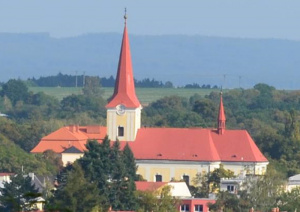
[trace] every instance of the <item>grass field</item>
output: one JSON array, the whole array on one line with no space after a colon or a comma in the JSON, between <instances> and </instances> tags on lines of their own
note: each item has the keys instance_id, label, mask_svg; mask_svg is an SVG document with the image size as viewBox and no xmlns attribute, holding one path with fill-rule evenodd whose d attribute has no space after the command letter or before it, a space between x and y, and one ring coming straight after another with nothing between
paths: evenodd
<instances>
[{"instance_id":1,"label":"grass field","mask_svg":"<svg viewBox=\"0 0 300 212\"><path fill-rule=\"evenodd\" d=\"M163 97L175 95L188 98L197 93L198 94L202 96L206 95L215 90L213 89L196 89L174 88L136 88L136 92L138 97L140 101L143 105L146 105ZM53 96L59 100L61 100L65 97L72 94L81 94L82 92L82 88L68 87L30 87L29 90L35 93L39 92L43 92L49 95ZM104 98L107 99L111 96L113 92L113 88L111 88L103 87L104 93Z\"/></svg>"}]
</instances>

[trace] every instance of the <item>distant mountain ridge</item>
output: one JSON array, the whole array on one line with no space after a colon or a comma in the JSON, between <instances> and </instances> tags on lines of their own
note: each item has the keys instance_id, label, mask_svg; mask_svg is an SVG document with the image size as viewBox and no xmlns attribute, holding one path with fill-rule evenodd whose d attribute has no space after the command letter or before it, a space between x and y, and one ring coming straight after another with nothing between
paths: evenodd
<instances>
[{"instance_id":1,"label":"distant mountain ridge","mask_svg":"<svg viewBox=\"0 0 300 212\"><path fill-rule=\"evenodd\" d=\"M193 36L183 35L162 35L158 36L150 35L130 35L130 39L132 59L135 78L140 79L147 78L165 81L170 81L179 86L190 83L207 84L217 85L226 88L240 87L247 88L261 82L274 86L279 89L300 89L298 81L300 77L300 41L295 41L272 39L249 39L210 37L197 35ZM46 33L23 34L5 33L0 33L0 81L4 82L11 78L19 78L24 79L35 77L55 75L60 72L64 74L78 74L95 75L108 77L116 74L122 35L117 33L88 34L75 37L57 39L51 37Z\"/></svg>"}]
</instances>

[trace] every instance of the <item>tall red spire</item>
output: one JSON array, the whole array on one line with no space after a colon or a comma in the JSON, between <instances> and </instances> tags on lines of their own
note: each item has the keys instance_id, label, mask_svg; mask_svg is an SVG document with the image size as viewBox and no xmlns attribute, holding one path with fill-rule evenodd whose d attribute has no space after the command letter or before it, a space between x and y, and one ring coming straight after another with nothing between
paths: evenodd
<instances>
[{"instance_id":1,"label":"tall red spire","mask_svg":"<svg viewBox=\"0 0 300 212\"><path fill-rule=\"evenodd\" d=\"M222 91L220 94L220 103L219 108L218 123L218 133L222 135L223 134L224 134L226 126L226 120L224 108L223 104Z\"/></svg>"},{"instance_id":2,"label":"tall red spire","mask_svg":"<svg viewBox=\"0 0 300 212\"><path fill-rule=\"evenodd\" d=\"M114 91L114 93L111 99L107 105L105 106L108 108L116 107L116 106L121 104L128 108L137 108L141 106L141 105L136 95L135 90L134 80L133 73L131 57L129 40L127 30L127 26L126 22L127 18L126 11L125 12L125 17L124 15L125 22L125 26L124 28L122 44L120 53L118 69Z\"/></svg>"}]
</instances>

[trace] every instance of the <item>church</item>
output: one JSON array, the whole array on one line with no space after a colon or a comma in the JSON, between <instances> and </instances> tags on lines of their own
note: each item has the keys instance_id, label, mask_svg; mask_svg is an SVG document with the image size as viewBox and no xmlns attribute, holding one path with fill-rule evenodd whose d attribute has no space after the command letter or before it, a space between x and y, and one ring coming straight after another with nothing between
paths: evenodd
<instances>
[{"instance_id":1,"label":"church","mask_svg":"<svg viewBox=\"0 0 300 212\"><path fill-rule=\"evenodd\" d=\"M218 126L216 129L210 128L164 128L142 127L141 122L141 116L142 106L136 95L134 81L133 71L126 19L127 18L125 14L125 23L122 41L116 80L113 96L106 105L107 113L107 126L84 126L72 125L63 127L52 133L42 138L36 147L30 153L42 153L47 150L52 150L57 153L61 154L64 165L70 163L83 156L86 149L85 144L90 140L97 140L101 142L107 134L111 141L119 140L122 146L128 143L134 155L138 167L137 174L139 174L146 180L150 182L168 182L172 180L184 180L189 183L195 177L197 173L208 173L223 165L225 169L231 169L236 175L244 172L257 175L261 175L266 172L268 161L260 151L251 137L246 130L232 130L226 129L226 121L225 110L223 104L222 93L220 96L220 100L218 120Z\"/></svg>"}]
</instances>

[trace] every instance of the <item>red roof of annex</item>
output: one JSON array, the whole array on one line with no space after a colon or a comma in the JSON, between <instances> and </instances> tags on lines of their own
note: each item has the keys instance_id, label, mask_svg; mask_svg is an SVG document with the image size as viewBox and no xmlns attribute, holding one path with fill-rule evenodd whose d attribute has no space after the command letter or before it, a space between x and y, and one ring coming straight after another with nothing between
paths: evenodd
<instances>
[{"instance_id":1,"label":"red roof of annex","mask_svg":"<svg viewBox=\"0 0 300 212\"><path fill-rule=\"evenodd\" d=\"M214 129L192 128L142 128L138 130L137 136L135 141L131 142L120 142L122 147L128 143L134 155L137 160L166 160L189 161L234 161L267 162L267 160L260 151L246 130L226 130L223 135L218 134L218 131ZM82 151L86 150L85 145L88 140L93 139L102 142L106 134L106 127L100 126L70 126L63 127L43 138L35 148L30 152L35 153L41 153L50 149L58 153L60 153L73 146ZM100 131L90 133L89 128L96 128Z\"/></svg>"}]
</instances>

